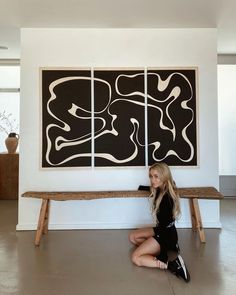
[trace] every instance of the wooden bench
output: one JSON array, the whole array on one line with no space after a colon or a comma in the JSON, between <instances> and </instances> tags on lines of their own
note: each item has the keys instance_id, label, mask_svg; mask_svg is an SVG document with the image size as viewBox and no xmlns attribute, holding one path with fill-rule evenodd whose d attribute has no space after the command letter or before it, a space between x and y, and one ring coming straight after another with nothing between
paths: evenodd
<instances>
[{"instance_id":1,"label":"wooden bench","mask_svg":"<svg viewBox=\"0 0 236 295\"><path fill-rule=\"evenodd\" d=\"M90 200L106 198L128 198L132 197L137 198L146 198L151 194L147 191L133 190L131 191L104 191L70 192L47 192L31 191L23 193L22 197L34 198L38 198L42 199L42 203L39 216L37 230L35 240L35 246L39 246L42 234L46 234L48 231L49 209L50 200L58 201L75 200ZM205 235L203 227L198 201L198 199L207 199L211 200L214 199L218 200L223 199L223 195L219 191L213 187L193 187L191 188L179 188L178 191L181 197L189 199L190 210L191 214L192 229L195 231L198 231L201 242L205 243Z\"/></svg>"}]
</instances>

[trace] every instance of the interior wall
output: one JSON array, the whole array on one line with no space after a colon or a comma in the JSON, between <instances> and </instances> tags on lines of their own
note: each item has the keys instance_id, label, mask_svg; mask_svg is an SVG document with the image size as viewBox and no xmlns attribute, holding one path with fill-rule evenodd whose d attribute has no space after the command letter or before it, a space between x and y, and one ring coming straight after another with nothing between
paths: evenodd
<instances>
[{"instance_id":1,"label":"interior wall","mask_svg":"<svg viewBox=\"0 0 236 295\"><path fill-rule=\"evenodd\" d=\"M231 60L231 64L222 64L218 65L218 102L219 124L219 163L220 185L220 189L222 193L226 196L236 196L236 166L235 147L236 143L235 128L236 121L235 117L236 107L236 91L234 86L236 78L236 67L235 60Z\"/></svg>"},{"instance_id":2,"label":"interior wall","mask_svg":"<svg viewBox=\"0 0 236 295\"><path fill-rule=\"evenodd\" d=\"M236 175L236 166L235 147L236 143L235 128L236 121L235 117L236 107L236 91L234 86L236 78L236 65L218 65L218 96L219 118L219 171L220 175Z\"/></svg>"},{"instance_id":3,"label":"interior wall","mask_svg":"<svg viewBox=\"0 0 236 295\"><path fill-rule=\"evenodd\" d=\"M136 190L139 184L148 184L147 168L85 168L63 169L40 169L40 94L39 67L184 67L194 66L198 67L199 78L198 85L199 100L198 104L199 116L199 167L190 168L172 168L173 176L179 187L202 186L214 186L218 188L218 158L217 115L217 78L216 29L22 29L21 34L21 131L20 176L20 196L23 192L32 190L53 191L77 190L81 191L92 190ZM96 228L129 228L151 224L150 207L146 199L118 199L82 201L52 202L49 225L51 229ZM36 229L40 204L40 200L32 199L26 199L19 197L19 217L17 229ZM204 226L213 227L220 227L219 201L200 201ZM182 200L182 216L178 223L179 227L190 226L190 218L187 200Z\"/></svg>"}]
</instances>

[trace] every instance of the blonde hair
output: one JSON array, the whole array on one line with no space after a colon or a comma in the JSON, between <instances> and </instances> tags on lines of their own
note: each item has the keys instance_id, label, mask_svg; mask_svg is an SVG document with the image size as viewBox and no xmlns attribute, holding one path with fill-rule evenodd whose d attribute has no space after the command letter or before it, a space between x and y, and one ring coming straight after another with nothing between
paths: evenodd
<instances>
[{"instance_id":1,"label":"blonde hair","mask_svg":"<svg viewBox=\"0 0 236 295\"><path fill-rule=\"evenodd\" d=\"M181 213L179 195L177 191L177 188L173 179L172 176L171 172L168 165L164 163L155 163L149 168L149 172L152 170L156 170L158 173L163 186L159 187L160 191L158 195L157 196L157 191L155 188L151 188L152 192L150 196L151 197L153 198L152 207L152 212L155 217L159 209L160 204L164 195L168 193L173 200L173 218L175 219L179 217Z\"/></svg>"}]
</instances>

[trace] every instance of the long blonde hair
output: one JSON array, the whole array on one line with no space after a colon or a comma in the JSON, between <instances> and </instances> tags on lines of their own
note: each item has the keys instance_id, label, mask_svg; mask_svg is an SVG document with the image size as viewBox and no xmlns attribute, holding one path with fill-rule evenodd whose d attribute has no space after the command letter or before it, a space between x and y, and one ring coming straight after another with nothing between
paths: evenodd
<instances>
[{"instance_id":1,"label":"long blonde hair","mask_svg":"<svg viewBox=\"0 0 236 295\"><path fill-rule=\"evenodd\" d=\"M173 218L175 219L179 217L181 213L180 206L180 199L174 180L173 180L171 172L168 165L164 163L155 163L149 168L149 172L152 170L156 170L158 173L163 186L159 187L160 191L157 196L157 189L153 188L151 188L151 197L153 198L152 207L152 212L155 217L159 209L160 204L164 195L167 193L170 195L173 200Z\"/></svg>"}]
</instances>

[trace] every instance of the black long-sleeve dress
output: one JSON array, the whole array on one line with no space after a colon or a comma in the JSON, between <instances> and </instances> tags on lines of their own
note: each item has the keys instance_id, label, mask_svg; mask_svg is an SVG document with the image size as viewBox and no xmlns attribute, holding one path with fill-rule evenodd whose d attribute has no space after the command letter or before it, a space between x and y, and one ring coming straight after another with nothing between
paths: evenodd
<instances>
[{"instance_id":1,"label":"black long-sleeve dress","mask_svg":"<svg viewBox=\"0 0 236 295\"><path fill-rule=\"evenodd\" d=\"M155 233L153 237L160 245L161 249L161 251L157 259L162 261L166 263L168 260L168 251L174 251L179 253L178 237L177 232L175 225L175 220L173 216L173 209L174 203L172 197L168 194L170 193L166 193L163 197L159 207L159 209L156 215L157 221L156 227L153 228ZM158 190L157 193L157 197L159 193L159 191Z\"/></svg>"}]
</instances>

